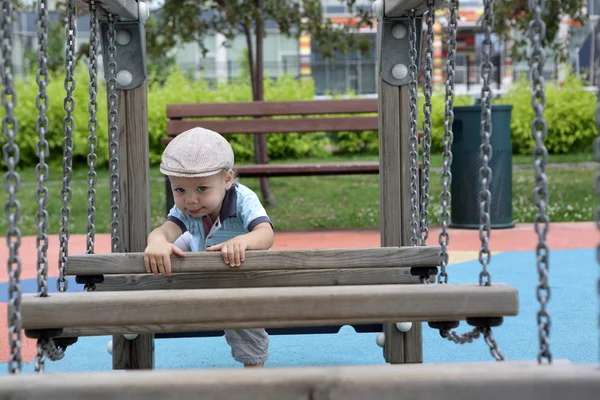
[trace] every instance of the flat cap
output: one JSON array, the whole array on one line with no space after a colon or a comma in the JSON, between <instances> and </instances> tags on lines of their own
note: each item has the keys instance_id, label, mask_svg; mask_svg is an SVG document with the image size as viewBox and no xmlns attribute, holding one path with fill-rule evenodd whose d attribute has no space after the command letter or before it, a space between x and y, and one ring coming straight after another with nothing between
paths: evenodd
<instances>
[{"instance_id":1,"label":"flat cap","mask_svg":"<svg viewBox=\"0 0 600 400\"><path fill-rule=\"evenodd\" d=\"M204 177L213 175L218 173L222 170L232 168L234 164L234 154L230 145L224 137L216 132L206 129L197 127L184 132L177 136L168 144L163 153L160 168L161 173L168 176L187 177Z\"/></svg>"}]
</instances>

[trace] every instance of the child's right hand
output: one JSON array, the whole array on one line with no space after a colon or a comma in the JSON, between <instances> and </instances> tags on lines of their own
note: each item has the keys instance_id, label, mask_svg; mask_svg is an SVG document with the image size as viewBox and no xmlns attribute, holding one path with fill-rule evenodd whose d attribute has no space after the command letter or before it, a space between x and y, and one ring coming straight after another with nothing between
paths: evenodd
<instances>
[{"instance_id":1,"label":"child's right hand","mask_svg":"<svg viewBox=\"0 0 600 400\"><path fill-rule=\"evenodd\" d=\"M155 275L161 274L166 275L171 275L171 266L170 257L172 253L181 256L185 256L185 252L176 246L170 243L166 240L161 240L151 243L149 243L144 252L144 260L146 271Z\"/></svg>"}]
</instances>

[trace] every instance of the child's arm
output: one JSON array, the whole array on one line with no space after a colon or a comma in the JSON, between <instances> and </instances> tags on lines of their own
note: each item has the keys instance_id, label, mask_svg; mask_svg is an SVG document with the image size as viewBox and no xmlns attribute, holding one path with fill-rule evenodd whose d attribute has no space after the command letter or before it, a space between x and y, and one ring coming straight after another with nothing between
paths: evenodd
<instances>
[{"instance_id":1,"label":"child's arm","mask_svg":"<svg viewBox=\"0 0 600 400\"><path fill-rule=\"evenodd\" d=\"M272 247L274 240L274 233L271 224L266 221L255 226L249 233L235 237L225 242L207 248L207 251L221 251L225 263L233 267L240 266L245 259L245 250L267 250Z\"/></svg>"},{"instance_id":2,"label":"child's arm","mask_svg":"<svg viewBox=\"0 0 600 400\"><path fill-rule=\"evenodd\" d=\"M152 231L148 238L147 246L144 252L144 261L147 272L152 272L155 276L159 273L166 275L170 275L171 271L170 254L176 254L183 257L185 253L182 250L173 244L182 233L181 228L173 222L167 221L161 226Z\"/></svg>"}]
</instances>

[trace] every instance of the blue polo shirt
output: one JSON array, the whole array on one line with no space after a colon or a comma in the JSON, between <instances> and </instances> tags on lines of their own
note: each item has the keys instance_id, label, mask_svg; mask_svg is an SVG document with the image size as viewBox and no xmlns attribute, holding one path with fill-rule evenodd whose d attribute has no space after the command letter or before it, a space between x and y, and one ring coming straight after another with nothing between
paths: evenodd
<instances>
[{"instance_id":1,"label":"blue polo shirt","mask_svg":"<svg viewBox=\"0 0 600 400\"><path fill-rule=\"evenodd\" d=\"M237 182L226 192L221 208L220 214L216 221L210 221L210 217L193 217L174 206L170 211L167 220L176 223L181 229L183 233L188 232L191 237L189 243L190 251L206 251L206 248L226 241L249 232L257 225L264 222L272 223L269 218L257 195L252 190Z\"/></svg>"}]
</instances>

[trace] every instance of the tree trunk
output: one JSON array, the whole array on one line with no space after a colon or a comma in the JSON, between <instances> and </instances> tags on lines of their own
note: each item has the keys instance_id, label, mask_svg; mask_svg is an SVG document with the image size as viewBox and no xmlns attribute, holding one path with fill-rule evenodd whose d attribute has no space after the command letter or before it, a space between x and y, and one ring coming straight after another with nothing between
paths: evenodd
<instances>
[{"instance_id":1,"label":"tree trunk","mask_svg":"<svg viewBox=\"0 0 600 400\"><path fill-rule=\"evenodd\" d=\"M250 27L245 27L246 36L248 47L248 53L252 87L253 93L253 101L264 101L264 74L263 51L264 25L262 18L262 10L264 7L264 0L255 0L258 17L255 22L256 36L256 59L254 63L252 51L252 40ZM264 164L268 163L268 154L265 134L254 134L255 164ZM276 206L276 200L271 191L268 178L259 178L260 186L263 202L265 206Z\"/></svg>"}]
</instances>

